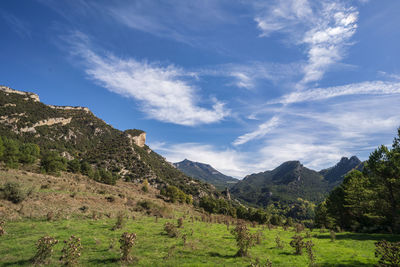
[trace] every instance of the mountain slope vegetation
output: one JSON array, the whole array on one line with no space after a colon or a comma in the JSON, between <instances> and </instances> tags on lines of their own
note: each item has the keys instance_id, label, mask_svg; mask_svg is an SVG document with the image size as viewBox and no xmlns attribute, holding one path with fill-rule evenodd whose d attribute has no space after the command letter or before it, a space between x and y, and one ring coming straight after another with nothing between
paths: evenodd
<instances>
[{"instance_id":1,"label":"mountain slope vegetation","mask_svg":"<svg viewBox=\"0 0 400 267\"><path fill-rule=\"evenodd\" d=\"M174 166L183 172L187 175L197 179L214 185L217 189L222 190L231 187L239 181L232 177L225 175L218 171L208 164L200 163L191 161L186 159L180 162L174 163Z\"/></svg>"}]
</instances>

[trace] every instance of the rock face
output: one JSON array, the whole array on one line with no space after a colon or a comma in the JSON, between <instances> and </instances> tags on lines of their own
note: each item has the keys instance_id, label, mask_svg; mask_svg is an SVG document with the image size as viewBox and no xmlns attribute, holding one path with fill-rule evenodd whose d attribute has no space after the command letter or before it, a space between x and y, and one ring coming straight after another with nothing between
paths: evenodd
<instances>
[{"instance_id":1,"label":"rock face","mask_svg":"<svg viewBox=\"0 0 400 267\"><path fill-rule=\"evenodd\" d=\"M340 161L334 166L327 169L321 170L320 172L328 182L333 183L340 183L348 172L354 169L362 169L362 163L356 156L352 156L350 159L346 157L342 157Z\"/></svg>"},{"instance_id":2,"label":"rock face","mask_svg":"<svg viewBox=\"0 0 400 267\"><path fill-rule=\"evenodd\" d=\"M71 123L72 117L68 118L52 118L44 120L42 120L36 123L31 127L26 127L19 129L19 132L29 132L36 133L36 127L45 126L51 126L55 124L60 124L64 126L70 123Z\"/></svg>"},{"instance_id":3,"label":"rock face","mask_svg":"<svg viewBox=\"0 0 400 267\"><path fill-rule=\"evenodd\" d=\"M39 96L36 94L30 92L26 92L15 90L9 87L5 86L0 86L0 90L1 90L6 93L12 93L21 95L25 95L27 97L26 101L27 100L31 99L36 102L40 102Z\"/></svg>"},{"instance_id":4,"label":"rock face","mask_svg":"<svg viewBox=\"0 0 400 267\"><path fill-rule=\"evenodd\" d=\"M133 140L136 145L140 147L144 147L146 140L146 133L142 133L138 136L136 136L132 137Z\"/></svg>"},{"instance_id":5,"label":"rock face","mask_svg":"<svg viewBox=\"0 0 400 267\"><path fill-rule=\"evenodd\" d=\"M81 107L77 106L76 107L70 106L62 106L46 105L49 107L54 109L65 110L80 110L84 111L88 113L90 112L89 108L85 107Z\"/></svg>"}]
</instances>

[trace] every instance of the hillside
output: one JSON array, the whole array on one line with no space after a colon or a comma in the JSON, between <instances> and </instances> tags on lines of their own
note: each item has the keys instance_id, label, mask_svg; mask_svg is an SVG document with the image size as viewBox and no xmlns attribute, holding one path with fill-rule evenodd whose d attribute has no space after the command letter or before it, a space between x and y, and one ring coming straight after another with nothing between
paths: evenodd
<instances>
[{"instance_id":1,"label":"hillside","mask_svg":"<svg viewBox=\"0 0 400 267\"><path fill-rule=\"evenodd\" d=\"M95 168L103 168L116 174L124 180L130 181L141 182L145 179L151 184L160 189L170 185L174 185L187 193L197 197L204 195L212 195L216 193L212 186L189 177L175 168L161 156L150 149L145 143L146 133L141 130L131 130L121 131L114 128L95 116L87 107L52 106L42 103L36 94L14 90L8 87L0 86L0 136L11 138L24 142L39 144L42 154L46 151L55 151L69 160L76 159L90 163Z\"/></svg>"},{"instance_id":2,"label":"hillside","mask_svg":"<svg viewBox=\"0 0 400 267\"><path fill-rule=\"evenodd\" d=\"M235 185L231 189L231 194L235 197L247 203L259 206L265 206L272 202L290 203L296 201L298 197L315 203L322 201L329 191L333 189L336 185L342 181L345 174L351 170L360 166L361 162L357 157L354 156L349 159L344 157L341 161L334 166L319 172L306 168L298 161L289 161L282 164L273 170L249 175Z\"/></svg>"},{"instance_id":3,"label":"hillside","mask_svg":"<svg viewBox=\"0 0 400 267\"><path fill-rule=\"evenodd\" d=\"M350 159L346 157L343 157L335 166L325 169L321 170L319 173L324 176L325 179L330 183L335 185L340 183L343 179L345 175L346 174L353 169L362 169L362 163L356 156L352 156Z\"/></svg>"},{"instance_id":4,"label":"hillside","mask_svg":"<svg viewBox=\"0 0 400 267\"><path fill-rule=\"evenodd\" d=\"M224 175L215 169L211 166L207 164L191 161L186 159L180 162L174 163L174 166L183 172L187 175L197 179L211 184L215 186L218 190L223 190L228 187L231 187L239 181L232 177Z\"/></svg>"}]
</instances>

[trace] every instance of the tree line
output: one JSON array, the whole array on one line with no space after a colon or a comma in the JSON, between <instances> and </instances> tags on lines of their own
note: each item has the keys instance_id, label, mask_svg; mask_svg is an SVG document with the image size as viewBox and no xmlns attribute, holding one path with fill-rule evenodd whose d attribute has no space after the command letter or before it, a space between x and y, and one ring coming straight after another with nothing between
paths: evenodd
<instances>
[{"instance_id":1,"label":"tree line","mask_svg":"<svg viewBox=\"0 0 400 267\"><path fill-rule=\"evenodd\" d=\"M324 226L328 228L340 227L340 228L352 231L373 232L387 232L400 233L400 129L399 127L397 137L395 137L391 148L382 145L370 154L369 158L364 165L363 171L353 170L345 177L341 185L334 189L329 195L324 202L317 207L315 221L318 226Z\"/></svg>"}]
</instances>

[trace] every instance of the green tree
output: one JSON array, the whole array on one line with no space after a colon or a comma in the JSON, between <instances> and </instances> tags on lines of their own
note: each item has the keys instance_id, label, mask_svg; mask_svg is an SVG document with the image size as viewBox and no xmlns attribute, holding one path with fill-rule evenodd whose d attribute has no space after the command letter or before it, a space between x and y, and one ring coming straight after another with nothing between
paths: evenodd
<instances>
[{"instance_id":1,"label":"green tree","mask_svg":"<svg viewBox=\"0 0 400 267\"><path fill-rule=\"evenodd\" d=\"M51 151L44 154L41 160L41 170L47 173L53 173L57 174L61 171L66 171L67 164L67 160L59 155L56 151Z\"/></svg>"},{"instance_id":2,"label":"green tree","mask_svg":"<svg viewBox=\"0 0 400 267\"><path fill-rule=\"evenodd\" d=\"M92 167L88 162L84 161L85 162L81 162L81 170L80 170L82 174L87 176L91 178L95 177L94 176L94 172Z\"/></svg>"},{"instance_id":3,"label":"green tree","mask_svg":"<svg viewBox=\"0 0 400 267\"><path fill-rule=\"evenodd\" d=\"M4 153L5 148L4 146L3 139L0 135L0 159L1 161Z\"/></svg>"},{"instance_id":4,"label":"green tree","mask_svg":"<svg viewBox=\"0 0 400 267\"><path fill-rule=\"evenodd\" d=\"M68 161L67 165L67 169L68 171L73 173L77 173L81 171L81 165L79 160L78 159L74 159L70 161Z\"/></svg>"},{"instance_id":5,"label":"green tree","mask_svg":"<svg viewBox=\"0 0 400 267\"><path fill-rule=\"evenodd\" d=\"M15 140L7 138L3 139L4 146L4 150L3 159L7 166L11 168L17 168L18 166L19 158L20 154L19 149L19 142Z\"/></svg>"},{"instance_id":6,"label":"green tree","mask_svg":"<svg viewBox=\"0 0 400 267\"><path fill-rule=\"evenodd\" d=\"M38 145L36 144L30 143L26 143L28 144L22 144L19 149L20 153L19 161L22 163L27 164L31 164L33 163L39 158L40 154L40 149Z\"/></svg>"}]
</instances>

